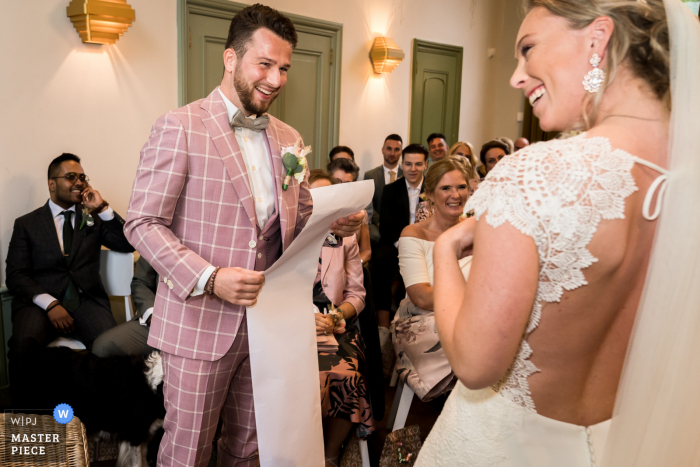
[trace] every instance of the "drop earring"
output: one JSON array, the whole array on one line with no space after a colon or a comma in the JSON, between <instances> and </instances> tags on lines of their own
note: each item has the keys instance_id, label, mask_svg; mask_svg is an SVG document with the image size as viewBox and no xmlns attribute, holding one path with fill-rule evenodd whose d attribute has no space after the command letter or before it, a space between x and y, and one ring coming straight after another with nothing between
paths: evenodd
<instances>
[{"instance_id":1,"label":"drop earring","mask_svg":"<svg viewBox=\"0 0 700 467\"><path fill-rule=\"evenodd\" d=\"M586 74L583 83L584 89L590 93L597 93L605 79L605 73L602 69L598 68L601 61L601 59L597 53L594 53L590 60L590 63L594 68Z\"/></svg>"}]
</instances>

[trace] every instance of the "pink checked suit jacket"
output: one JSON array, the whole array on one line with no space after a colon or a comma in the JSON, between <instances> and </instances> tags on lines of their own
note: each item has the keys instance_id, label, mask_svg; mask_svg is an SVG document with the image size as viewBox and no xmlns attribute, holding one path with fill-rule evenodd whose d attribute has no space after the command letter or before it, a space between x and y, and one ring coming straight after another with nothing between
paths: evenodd
<instances>
[{"instance_id":1,"label":"pink checked suit jacket","mask_svg":"<svg viewBox=\"0 0 700 467\"><path fill-rule=\"evenodd\" d=\"M128 240L160 275L148 344L169 353L187 358L214 361L222 357L231 347L246 309L209 295L189 296L208 265L254 269L257 237L257 219L243 157L229 123L226 107L217 88L207 97L161 116L154 125L148 141L143 147L128 211L125 232ZM272 155L272 171L278 186L276 204L281 230L283 251L288 247L304 226L312 211L312 201L307 182L298 183L293 177L286 192L281 189L285 173L281 156L281 147L293 146L299 135L297 131L271 116L268 128L264 131Z\"/></svg>"},{"instance_id":2,"label":"pink checked suit jacket","mask_svg":"<svg viewBox=\"0 0 700 467\"><path fill-rule=\"evenodd\" d=\"M353 304L357 315L364 309L366 292L363 283L363 272L359 254L359 247L355 235L343 238L343 247L332 248L323 246L321 253L321 270L320 278L324 292L330 301L337 306L345 302Z\"/></svg>"}]
</instances>

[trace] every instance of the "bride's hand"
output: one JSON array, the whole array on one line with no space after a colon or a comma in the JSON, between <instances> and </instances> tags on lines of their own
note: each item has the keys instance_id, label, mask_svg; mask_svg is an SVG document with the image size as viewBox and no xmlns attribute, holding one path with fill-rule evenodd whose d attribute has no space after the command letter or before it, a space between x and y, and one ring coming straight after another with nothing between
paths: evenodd
<instances>
[{"instance_id":1,"label":"bride's hand","mask_svg":"<svg viewBox=\"0 0 700 467\"><path fill-rule=\"evenodd\" d=\"M473 242L474 236L474 232L476 221L475 217L472 217L460 222L440 235L436 243L436 249L442 250L446 249L454 253L457 259L461 259L472 253Z\"/></svg>"}]
</instances>

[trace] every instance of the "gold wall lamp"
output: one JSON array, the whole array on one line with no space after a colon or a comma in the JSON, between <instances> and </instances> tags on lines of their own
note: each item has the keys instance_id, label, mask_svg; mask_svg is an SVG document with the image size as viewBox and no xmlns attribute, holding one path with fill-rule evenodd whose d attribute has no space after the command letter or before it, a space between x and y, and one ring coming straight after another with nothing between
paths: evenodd
<instances>
[{"instance_id":1,"label":"gold wall lamp","mask_svg":"<svg viewBox=\"0 0 700 467\"><path fill-rule=\"evenodd\" d=\"M67 14L81 38L83 43L114 44L135 19L135 12L125 0L72 0L67 8Z\"/></svg>"},{"instance_id":2,"label":"gold wall lamp","mask_svg":"<svg viewBox=\"0 0 700 467\"><path fill-rule=\"evenodd\" d=\"M376 73L391 73L401 62L405 56L404 52L400 48L394 41L393 39L386 37L376 37L370 53L370 57L373 64L375 74Z\"/></svg>"}]
</instances>

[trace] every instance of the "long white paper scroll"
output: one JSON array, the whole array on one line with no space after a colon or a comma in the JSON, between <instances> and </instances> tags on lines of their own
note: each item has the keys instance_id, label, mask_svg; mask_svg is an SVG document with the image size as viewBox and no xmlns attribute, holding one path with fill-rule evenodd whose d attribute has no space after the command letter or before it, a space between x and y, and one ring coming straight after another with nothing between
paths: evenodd
<instances>
[{"instance_id":1,"label":"long white paper scroll","mask_svg":"<svg viewBox=\"0 0 700 467\"><path fill-rule=\"evenodd\" d=\"M324 467L324 459L318 360L313 303L313 284L318 268L318 261L323 243L333 222L365 208L373 198L374 182L370 181L340 184L311 190L313 201L313 213L303 230L281 257L265 274L266 280L255 306L247 309L250 355L260 461L262 467Z\"/></svg>"}]
</instances>

